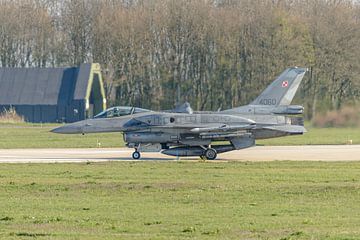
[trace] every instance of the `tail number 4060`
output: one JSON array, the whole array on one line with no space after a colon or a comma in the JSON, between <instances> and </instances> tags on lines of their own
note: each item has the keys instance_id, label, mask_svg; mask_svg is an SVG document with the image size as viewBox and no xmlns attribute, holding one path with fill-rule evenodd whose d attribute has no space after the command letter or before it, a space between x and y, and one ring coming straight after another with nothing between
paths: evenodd
<instances>
[{"instance_id":1,"label":"tail number 4060","mask_svg":"<svg viewBox=\"0 0 360 240\"><path fill-rule=\"evenodd\" d=\"M276 99L261 99L259 103L262 105L276 105L277 101Z\"/></svg>"}]
</instances>

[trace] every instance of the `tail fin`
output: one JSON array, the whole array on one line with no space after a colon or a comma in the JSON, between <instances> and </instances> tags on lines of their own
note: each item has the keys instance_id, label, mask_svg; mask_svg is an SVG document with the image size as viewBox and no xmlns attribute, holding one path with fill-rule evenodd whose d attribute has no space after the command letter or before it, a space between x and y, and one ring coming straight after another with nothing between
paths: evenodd
<instances>
[{"instance_id":1,"label":"tail fin","mask_svg":"<svg viewBox=\"0 0 360 240\"><path fill-rule=\"evenodd\" d=\"M291 68L288 68L259 95L250 105L267 105L271 106L286 105L290 105L303 78L307 70L306 68L300 68L295 67Z\"/></svg>"}]
</instances>

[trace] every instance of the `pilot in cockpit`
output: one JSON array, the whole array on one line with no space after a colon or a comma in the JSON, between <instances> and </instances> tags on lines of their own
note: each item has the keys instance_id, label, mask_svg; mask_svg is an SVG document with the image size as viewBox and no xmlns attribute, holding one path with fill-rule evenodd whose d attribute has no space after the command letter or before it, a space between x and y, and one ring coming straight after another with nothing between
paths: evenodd
<instances>
[{"instance_id":1,"label":"pilot in cockpit","mask_svg":"<svg viewBox=\"0 0 360 240\"><path fill-rule=\"evenodd\" d=\"M141 108L125 106L116 106L118 107L113 107L106 110L96 115L94 118L110 118L124 116L138 113L142 112L146 112L151 111L146 109Z\"/></svg>"}]
</instances>

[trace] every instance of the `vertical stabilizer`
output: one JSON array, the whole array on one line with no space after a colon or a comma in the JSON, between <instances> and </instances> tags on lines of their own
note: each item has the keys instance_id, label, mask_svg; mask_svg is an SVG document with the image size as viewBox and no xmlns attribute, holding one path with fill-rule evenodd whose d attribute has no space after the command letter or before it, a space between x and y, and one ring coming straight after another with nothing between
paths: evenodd
<instances>
[{"instance_id":1,"label":"vertical stabilizer","mask_svg":"<svg viewBox=\"0 0 360 240\"><path fill-rule=\"evenodd\" d=\"M294 67L292 68L288 68L259 95L250 105L262 105L273 106L286 105L290 105L307 70L306 68L300 68Z\"/></svg>"}]
</instances>

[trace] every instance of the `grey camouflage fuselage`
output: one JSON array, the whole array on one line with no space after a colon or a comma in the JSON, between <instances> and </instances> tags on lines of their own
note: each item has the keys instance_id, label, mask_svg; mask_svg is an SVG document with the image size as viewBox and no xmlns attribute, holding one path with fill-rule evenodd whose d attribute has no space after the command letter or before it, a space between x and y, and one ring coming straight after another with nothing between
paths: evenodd
<instances>
[{"instance_id":1,"label":"grey camouflage fuselage","mask_svg":"<svg viewBox=\"0 0 360 240\"><path fill-rule=\"evenodd\" d=\"M217 112L211 112L177 113L169 111L165 112L148 111L119 117L107 118L89 119L57 128L51 131L57 133L81 133L112 132L122 132L127 146L136 149L132 157L136 159L140 158L140 152L153 151L160 151L165 154L176 156L198 156L209 159L215 159L217 154L224 152L250 147L256 145L254 140L306 133L302 118L290 116L303 113L303 107L290 104L306 71L304 68L290 68L285 71L249 105ZM228 142L228 144L217 145L216 142Z\"/></svg>"}]
</instances>

